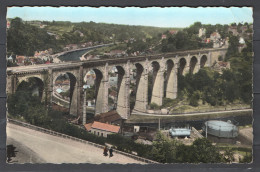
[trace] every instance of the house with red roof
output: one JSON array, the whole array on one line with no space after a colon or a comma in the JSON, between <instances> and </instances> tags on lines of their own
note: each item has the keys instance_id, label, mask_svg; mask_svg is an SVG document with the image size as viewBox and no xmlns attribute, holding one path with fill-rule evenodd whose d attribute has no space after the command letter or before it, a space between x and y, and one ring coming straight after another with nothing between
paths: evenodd
<instances>
[{"instance_id":1,"label":"house with red roof","mask_svg":"<svg viewBox=\"0 0 260 172\"><path fill-rule=\"evenodd\" d=\"M206 42L204 43L208 43L207 44L211 42L210 38L206 38L204 41Z\"/></svg>"},{"instance_id":2,"label":"house with red roof","mask_svg":"<svg viewBox=\"0 0 260 172\"><path fill-rule=\"evenodd\" d=\"M9 29L11 25L10 21L8 19L7 22L6 28Z\"/></svg>"},{"instance_id":3,"label":"house with red roof","mask_svg":"<svg viewBox=\"0 0 260 172\"><path fill-rule=\"evenodd\" d=\"M24 65L25 60L25 56L23 56L17 55L16 57L16 61L17 65L22 66L20 65Z\"/></svg>"},{"instance_id":4,"label":"house with red roof","mask_svg":"<svg viewBox=\"0 0 260 172\"><path fill-rule=\"evenodd\" d=\"M161 39L166 39L168 37L164 34L162 34Z\"/></svg>"},{"instance_id":5,"label":"house with red roof","mask_svg":"<svg viewBox=\"0 0 260 172\"><path fill-rule=\"evenodd\" d=\"M221 35L217 32L213 32L210 36L211 41L216 41L220 39L221 37Z\"/></svg>"},{"instance_id":6,"label":"house with red roof","mask_svg":"<svg viewBox=\"0 0 260 172\"><path fill-rule=\"evenodd\" d=\"M89 123L84 125L86 130L98 136L104 137L108 137L106 136L110 134L115 134L120 132L120 126L113 125L109 124L96 121L92 122L94 123Z\"/></svg>"},{"instance_id":7,"label":"house with red roof","mask_svg":"<svg viewBox=\"0 0 260 172\"><path fill-rule=\"evenodd\" d=\"M49 60L44 63L46 64L51 64L51 62Z\"/></svg>"},{"instance_id":8,"label":"house with red roof","mask_svg":"<svg viewBox=\"0 0 260 172\"><path fill-rule=\"evenodd\" d=\"M172 35L179 33L178 32L178 30L171 30L168 32Z\"/></svg>"}]
</instances>

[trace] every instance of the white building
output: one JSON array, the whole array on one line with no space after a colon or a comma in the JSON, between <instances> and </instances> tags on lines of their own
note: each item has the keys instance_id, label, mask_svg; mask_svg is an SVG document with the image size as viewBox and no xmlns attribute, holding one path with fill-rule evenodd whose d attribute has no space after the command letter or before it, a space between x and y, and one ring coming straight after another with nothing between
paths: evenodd
<instances>
[{"instance_id":1,"label":"white building","mask_svg":"<svg viewBox=\"0 0 260 172\"><path fill-rule=\"evenodd\" d=\"M110 134L114 134L119 133L120 129L120 126L113 125L105 123L102 123L100 122L95 121L91 124L92 123L86 124L85 125L86 130L98 136L105 137Z\"/></svg>"},{"instance_id":2,"label":"white building","mask_svg":"<svg viewBox=\"0 0 260 172\"><path fill-rule=\"evenodd\" d=\"M243 37L240 37L239 40L240 45L241 44L245 44L245 41Z\"/></svg>"},{"instance_id":3,"label":"white building","mask_svg":"<svg viewBox=\"0 0 260 172\"><path fill-rule=\"evenodd\" d=\"M200 27L198 36L201 37L205 36L206 34L206 29L205 28L201 28Z\"/></svg>"}]
</instances>

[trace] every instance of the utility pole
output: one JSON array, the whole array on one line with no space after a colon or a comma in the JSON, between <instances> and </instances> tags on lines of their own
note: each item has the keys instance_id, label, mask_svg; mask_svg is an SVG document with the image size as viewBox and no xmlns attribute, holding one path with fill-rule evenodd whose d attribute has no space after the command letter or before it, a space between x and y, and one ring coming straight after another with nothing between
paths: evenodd
<instances>
[{"instance_id":1,"label":"utility pole","mask_svg":"<svg viewBox=\"0 0 260 172\"><path fill-rule=\"evenodd\" d=\"M87 89L86 85L83 85L84 96L83 97L83 120L82 121L84 126L86 123L86 91L87 93L86 89Z\"/></svg>"},{"instance_id":2,"label":"utility pole","mask_svg":"<svg viewBox=\"0 0 260 172\"><path fill-rule=\"evenodd\" d=\"M159 122L158 129L160 132L160 119L159 117Z\"/></svg>"},{"instance_id":3,"label":"utility pole","mask_svg":"<svg viewBox=\"0 0 260 172\"><path fill-rule=\"evenodd\" d=\"M207 129L208 131L207 126L208 128L207 123L208 121L206 121L206 139L207 137Z\"/></svg>"}]
</instances>

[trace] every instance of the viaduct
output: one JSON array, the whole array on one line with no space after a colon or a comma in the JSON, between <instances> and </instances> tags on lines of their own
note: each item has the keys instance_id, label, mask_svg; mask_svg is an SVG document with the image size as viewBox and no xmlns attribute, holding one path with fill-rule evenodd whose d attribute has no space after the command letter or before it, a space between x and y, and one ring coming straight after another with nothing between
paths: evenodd
<instances>
[{"instance_id":1,"label":"viaduct","mask_svg":"<svg viewBox=\"0 0 260 172\"><path fill-rule=\"evenodd\" d=\"M213 66L212 65L217 61L219 56L225 57L227 48L219 48L217 49L206 49L182 51L172 53L152 55L108 59L94 60L79 62L72 62L49 64L29 66L11 67L7 68L7 94L14 94L20 84L24 81L28 81L29 78L35 78L42 84L42 95L49 105L51 105L53 101L54 87L57 77L65 73L69 75L70 79L70 113L79 116L81 120L84 123L85 114L83 112L84 92L83 88L84 82L84 76L91 70L95 71L96 77L95 83L96 87L96 101L95 114L103 113L108 111L108 98L109 76L108 72L114 67L116 67L118 72L118 86L117 111L125 120L130 116L130 105L129 100L130 94L130 75L131 69L136 68L136 101L134 110L145 112L147 111L148 103L148 74L151 70L153 74L153 83L151 99L151 103L155 103L158 105L162 105L165 87L166 89L166 98L176 99L177 95L177 77L178 72L183 75L189 73L194 73L198 72L200 68ZM163 75L166 71L166 77Z\"/></svg>"}]
</instances>

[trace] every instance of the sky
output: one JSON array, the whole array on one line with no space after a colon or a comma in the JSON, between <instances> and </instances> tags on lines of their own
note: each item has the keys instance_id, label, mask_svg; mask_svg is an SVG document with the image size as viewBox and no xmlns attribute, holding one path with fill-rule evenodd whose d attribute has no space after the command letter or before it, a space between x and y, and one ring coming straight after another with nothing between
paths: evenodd
<instances>
[{"instance_id":1,"label":"sky","mask_svg":"<svg viewBox=\"0 0 260 172\"><path fill-rule=\"evenodd\" d=\"M239 8L237 7L226 8L224 7L209 7L205 8L201 7L197 8L181 7L169 7L165 8L153 7L148 8L128 7L124 8L112 7L102 7L98 8L88 7L59 7L61 8L53 7L9 7L7 13L7 18L12 18L19 17L25 20L58 21L84 22L88 22L92 21L98 23L112 23L116 24L139 25L147 26L166 27L187 27L194 23L194 22L199 21L203 24L228 24L236 22L244 22L253 23L253 12L252 8L248 7Z\"/></svg>"}]
</instances>

